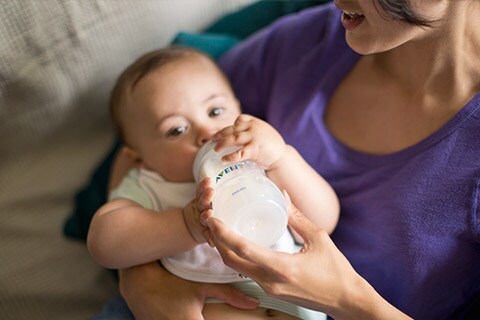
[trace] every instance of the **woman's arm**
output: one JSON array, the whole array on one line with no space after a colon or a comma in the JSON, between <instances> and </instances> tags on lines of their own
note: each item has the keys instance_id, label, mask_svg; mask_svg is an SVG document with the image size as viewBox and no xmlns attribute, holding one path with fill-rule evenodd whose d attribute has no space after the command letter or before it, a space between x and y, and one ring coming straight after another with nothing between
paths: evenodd
<instances>
[{"instance_id":1,"label":"woman's arm","mask_svg":"<svg viewBox=\"0 0 480 320\"><path fill-rule=\"evenodd\" d=\"M376 292L372 286L355 271L348 261L336 247L327 233L309 220L295 208L291 206L289 218L289 224L304 240L304 247L299 253L291 254L272 251L249 241L229 230L218 220L211 215L211 209L201 215L202 222L210 229L209 242L214 243L226 264L234 269L256 281L268 294L293 303L324 312L336 319L411 319L386 301Z\"/></svg>"},{"instance_id":2,"label":"woman's arm","mask_svg":"<svg viewBox=\"0 0 480 320\"><path fill-rule=\"evenodd\" d=\"M102 206L95 214L90 225L87 240L87 245L91 255L96 261L107 268L120 269L157 260L163 257L172 255L192 249L197 243L187 228L182 209L176 208L159 213L142 207L133 201L125 199L117 199Z\"/></svg>"}]
</instances>

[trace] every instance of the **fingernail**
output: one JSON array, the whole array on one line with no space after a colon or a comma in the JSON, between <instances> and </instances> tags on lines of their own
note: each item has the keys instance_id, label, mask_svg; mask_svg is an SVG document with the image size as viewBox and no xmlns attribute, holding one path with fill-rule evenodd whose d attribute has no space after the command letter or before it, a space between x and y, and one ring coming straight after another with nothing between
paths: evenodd
<instances>
[{"instance_id":1,"label":"fingernail","mask_svg":"<svg viewBox=\"0 0 480 320\"><path fill-rule=\"evenodd\" d=\"M215 229L214 222L213 224L212 218L208 218L206 221L207 225L208 226L210 230L214 231Z\"/></svg>"}]
</instances>

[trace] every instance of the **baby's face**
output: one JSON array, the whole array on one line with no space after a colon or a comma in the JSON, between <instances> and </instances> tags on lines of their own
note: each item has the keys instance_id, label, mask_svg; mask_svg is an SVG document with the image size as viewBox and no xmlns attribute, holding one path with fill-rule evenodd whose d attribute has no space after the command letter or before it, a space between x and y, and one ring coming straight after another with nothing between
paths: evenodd
<instances>
[{"instance_id":1,"label":"baby's face","mask_svg":"<svg viewBox=\"0 0 480 320\"><path fill-rule=\"evenodd\" d=\"M133 91L131 97L132 104L127 108L125 126L126 133L131 139L132 148L139 154L143 166L159 173L166 179L173 182L182 182L193 181L192 167L195 156L200 147L209 140L214 133L227 126L233 124L240 112L239 104L229 86L214 65L208 60L202 57L192 56L172 62L153 71L140 80Z\"/></svg>"}]
</instances>

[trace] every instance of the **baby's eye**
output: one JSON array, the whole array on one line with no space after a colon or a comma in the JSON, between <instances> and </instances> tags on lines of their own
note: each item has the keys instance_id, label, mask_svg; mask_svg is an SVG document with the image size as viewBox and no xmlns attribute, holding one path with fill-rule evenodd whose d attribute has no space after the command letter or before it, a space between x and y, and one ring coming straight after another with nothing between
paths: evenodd
<instances>
[{"instance_id":1,"label":"baby's eye","mask_svg":"<svg viewBox=\"0 0 480 320\"><path fill-rule=\"evenodd\" d=\"M166 135L168 137L176 137L181 135L188 129L184 126L180 126L182 127L176 127L169 130Z\"/></svg>"},{"instance_id":2,"label":"baby's eye","mask_svg":"<svg viewBox=\"0 0 480 320\"><path fill-rule=\"evenodd\" d=\"M221 107L215 107L211 109L209 113L209 117L216 117L220 115L224 112L224 109Z\"/></svg>"}]
</instances>

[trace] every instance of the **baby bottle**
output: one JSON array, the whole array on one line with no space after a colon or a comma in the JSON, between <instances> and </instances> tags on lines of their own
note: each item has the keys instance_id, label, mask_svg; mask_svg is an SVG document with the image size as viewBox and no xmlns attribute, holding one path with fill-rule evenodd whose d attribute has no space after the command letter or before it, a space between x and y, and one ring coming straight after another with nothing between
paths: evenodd
<instances>
[{"instance_id":1,"label":"baby bottle","mask_svg":"<svg viewBox=\"0 0 480 320\"><path fill-rule=\"evenodd\" d=\"M272 246L282 235L286 231L288 217L285 199L276 185L266 176L264 171L253 162L248 160L232 163L223 163L221 157L238 149L239 147L229 148L218 153L214 151L215 142L211 141L203 146L196 155L193 167L193 173L197 184L206 177L210 177L211 185L215 192L212 202L213 215L223 222L231 229L250 240L266 247Z\"/></svg>"}]
</instances>

